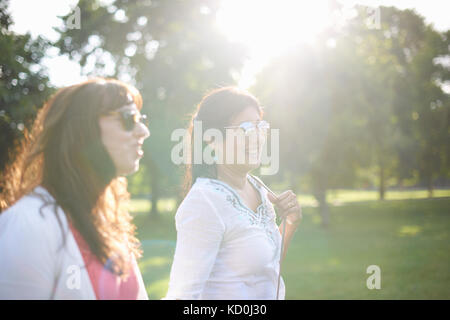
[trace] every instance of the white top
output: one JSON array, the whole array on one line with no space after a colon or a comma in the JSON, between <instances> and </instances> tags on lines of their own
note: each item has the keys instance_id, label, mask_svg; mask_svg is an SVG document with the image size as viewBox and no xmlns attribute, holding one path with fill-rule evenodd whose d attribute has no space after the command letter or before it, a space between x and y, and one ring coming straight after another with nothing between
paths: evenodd
<instances>
[{"instance_id":1,"label":"white top","mask_svg":"<svg viewBox=\"0 0 450 320\"><path fill-rule=\"evenodd\" d=\"M260 193L262 201L255 212L246 206L237 192L227 184L219 180L206 178L198 178L176 212L177 243L170 275L169 289L164 299L217 299L221 300L276 299L281 243L281 235L278 228L274 209L267 197L267 191L258 185L249 175L249 180ZM285 300L285 287L281 277L279 299Z\"/></svg>"},{"instance_id":2,"label":"white top","mask_svg":"<svg viewBox=\"0 0 450 320\"><path fill-rule=\"evenodd\" d=\"M61 207L57 208L58 215L66 236L66 243L64 247L62 231L55 213L53 205L43 205L49 202L54 202L53 197L43 187L37 187L30 194L23 197L0 215L0 300L9 299L97 299L81 253L70 229L65 215ZM144 284L137 263L133 260L135 273L138 280L139 290L138 299L148 299ZM44 197L45 201L40 197Z\"/></svg>"}]
</instances>

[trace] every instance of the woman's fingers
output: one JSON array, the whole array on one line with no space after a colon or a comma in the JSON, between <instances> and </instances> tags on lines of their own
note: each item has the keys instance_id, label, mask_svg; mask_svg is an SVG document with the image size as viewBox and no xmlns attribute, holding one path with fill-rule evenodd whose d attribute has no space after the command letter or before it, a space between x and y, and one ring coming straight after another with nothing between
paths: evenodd
<instances>
[{"instance_id":1,"label":"woman's fingers","mask_svg":"<svg viewBox=\"0 0 450 320\"><path fill-rule=\"evenodd\" d=\"M290 216L294 217L292 220L295 222L301 221L302 217L301 208L299 207L294 207L284 212L283 213L280 217L282 219L286 218Z\"/></svg>"},{"instance_id":2,"label":"woman's fingers","mask_svg":"<svg viewBox=\"0 0 450 320\"><path fill-rule=\"evenodd\" d=\"M286 197L278 202L277 205L279 207L284 211L288 210L289 209L297 204L297 200L295 195L293 194L289 194Z\"/></svg>"},{"instance_id":3,"label":"woman's fingers","mask_svg":"<svg viewBox=\"0 0 450 320\"><path fill-rule=\"evenodd\" d=\"M302 216L301 212L301 208L298 202L297 197L292 190L288 190L275 197L268 192L268 197L271 202L275 204L277 208L281 209L282 212L279 213L279 217L283 219L289 215L296 214L296 218L293 220L296 221L301 220Z\"/></svg>"},{"instance_id":4,"label":"woman's fingers","mask_svg":"<svg viewBox=\"0 0 450 320\"><path fill-rule=\"evenodd\" d=\"M292 190L289 190L285 191L278 196L279 199L282 200L290 196L295 195Z\"/></svg>"},{"instance_id":5,"label":"woman's fingers","mask_svg":"<svg viewBox=\"0 0 450 320\"><path fill-rule=\"evenodd\" d=\"M269 197L270 201L276 204L278 204L284 200L288 197L294 195L295 197L295 194L291 191L293 190L287 190L282 193L275 198L274 201L271 200L269 195Z\"/></svg>"}]
</instances>

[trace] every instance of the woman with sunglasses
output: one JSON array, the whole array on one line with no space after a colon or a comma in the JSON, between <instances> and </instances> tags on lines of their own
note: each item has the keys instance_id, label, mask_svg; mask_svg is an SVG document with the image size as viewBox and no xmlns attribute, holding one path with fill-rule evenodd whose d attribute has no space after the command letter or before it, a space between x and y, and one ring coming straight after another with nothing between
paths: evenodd
<instances>
[{"instance_id":1,"label":"woman with sunglasses","mask_svg":"<svg viewBox=\"0 0 450 320\"><path fill-rule=\"evenodd\" d=\"M224 140L202 142L202 151L206 148L214 149L215 161L212 165L205 162L188 165L186 175L186 186L187 194L176 213L177 244L171 271L168 291L164 299L229 299L233 300L252 299L276 299L278 290L280 300L285 298L285 289L283 278L279 279L279 267L282 244L281 231L285 222L277 226L273 203L277 206L280 217L286 217L287 225L283 248L283 257L301 218L301 209L293 192L288 190L275 197L268 192L258 178L254 178L249 172L259 167L262 148L270 125L262 119L262 110L257 100L249 93L233 87L228 87L215 90L205 96L198 106L190 127L190 136L195 138L197 128L196 123L201 122L202 130L215 129L221 131ZM244 136L231 146L229 133ZM239 153L245 154L245 161L238 161ZM194 144L200 142L192 140L191 151L196 149ZM191 163L195 155L191 154ZM234 155L228 156L232 150Z\"/></svg>"},{"instance_id":2,"label":"woman with sunglasses","mask_svg":"<svg viewBox=\"0 0 450 320\"><path fill-rule=\"evenodd\" d=\"M136 260L141 254L139 241L135 236L135 228L126 207L129 197L125 176L138 170L139 162L143 155L142 144L150 134L148 128L142 123L146 118L140 114L142 99L140 94L135 88L117 80L96 78L82 83L61 89L47 102L39 112L32 129L13 164L2 176L0 205L3 211L0 215L0 299L148 299Z\"/></svg>"}]
</instances>

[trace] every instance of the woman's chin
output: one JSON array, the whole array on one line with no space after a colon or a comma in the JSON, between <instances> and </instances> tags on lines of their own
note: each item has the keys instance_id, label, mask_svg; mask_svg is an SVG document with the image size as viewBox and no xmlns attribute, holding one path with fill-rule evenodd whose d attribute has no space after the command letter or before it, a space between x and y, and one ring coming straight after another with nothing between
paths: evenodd
<instances>
[{"instance_id":1,"label":"woman's chin","mask_svg":"<svg viewBox=\"0 0 450 320\"><path fill-rule=\"evenodd\" d=\"M134 164L133 168L131 169L129 174L131 174L136 173L139 169L140 162L139 160L141 159L138 159Z\"/></svg>"},{"instance_id":2,"label":"woman's chin","mask_svg":"<svg viewBox=\"0 0 450 320\"><path fill-rule=\"evenodd\" d=\"M139 169L139 159L138 158L133 164L126 167L125 166L121 168L118 173L119 176L127 176L136 173Z\"/></svg>"}]
</instances>

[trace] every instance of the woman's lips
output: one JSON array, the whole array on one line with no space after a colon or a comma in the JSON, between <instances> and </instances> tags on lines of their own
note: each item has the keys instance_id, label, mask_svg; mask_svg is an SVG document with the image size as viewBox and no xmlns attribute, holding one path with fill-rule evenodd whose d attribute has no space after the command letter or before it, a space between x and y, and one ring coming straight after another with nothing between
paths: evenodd
<instances>
[{"instance_id":1,"label":"woman's lips","mask_svg":"<svg viewBox=\"0 0 450 320\"><path fill-rule=\"evenodd\" d=\"M142 145L139 145L136 151L137 154L139 158L142 158L144 154L144 152L142 148Z\"/></svg>"}]
</instances>

